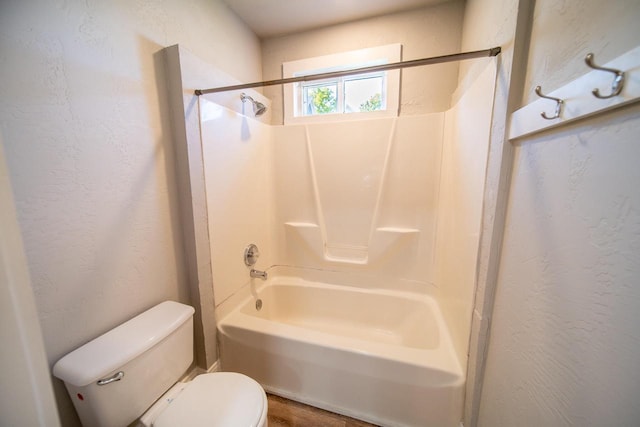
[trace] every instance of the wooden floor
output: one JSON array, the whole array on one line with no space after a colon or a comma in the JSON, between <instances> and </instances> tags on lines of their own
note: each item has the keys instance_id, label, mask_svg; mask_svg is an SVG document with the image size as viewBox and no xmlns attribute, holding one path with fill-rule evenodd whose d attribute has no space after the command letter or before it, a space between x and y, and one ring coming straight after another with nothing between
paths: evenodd
<instances>
[{"instance_id":1,"label":"wooden floor","mask_svg":"<svg viewBox=\"0 0 640 427\"><path fill-rule=\"evenodd\" d=\"M376 427L375 425L337 414L320 409L270 394L268 394L268 423L269 427Z\"/></svg>"}]
</instances>

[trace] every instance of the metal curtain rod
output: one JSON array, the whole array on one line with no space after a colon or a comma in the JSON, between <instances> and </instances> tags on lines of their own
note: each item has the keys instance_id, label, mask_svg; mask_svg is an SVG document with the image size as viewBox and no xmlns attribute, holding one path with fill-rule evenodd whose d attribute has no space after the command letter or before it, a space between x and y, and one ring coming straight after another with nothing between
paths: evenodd
<instances>
[{"instance_id":1,"label":"metal curtain rod","mask_svg":"<svg viewBox=\"0 0 640 427\"><path fill-rule=\"evenodd\" d=\"M323 73L303 76L279 79L207 89L201 89L195 90L195 94L199 96L204 94L276 85L319 80L328 78L341 77L364 73L384 71L412 67L450 62L483 57L491 57L496 56L501 53L501 47L495 47L490 49L446 55L442 56L405 61L381 65L357 68L349 70Z\"/></svg>"}]
</instances>

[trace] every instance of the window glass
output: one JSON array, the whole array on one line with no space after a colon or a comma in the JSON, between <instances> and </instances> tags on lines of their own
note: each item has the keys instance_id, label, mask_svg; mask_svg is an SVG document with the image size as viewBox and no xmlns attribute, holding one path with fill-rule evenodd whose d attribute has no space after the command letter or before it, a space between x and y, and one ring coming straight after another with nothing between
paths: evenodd
<instances>
[{"instance_id":1,"label":"window glass","mask_svg":"<svg viewBox=\"0 0 640 427\"><path fill-rule=\"evenodd\" d=\"M347 113L373 111L386 110L384 92L385 94L384 76L362 77L344 81L344 112Z\"/></svg>"},{"instance_id":2,"label":"window glass","mask_svg":"<svg viewBox=\"0 0 640 427\"><path fill-rule=\"evenodd\" d=\"M304 86L302 90L303 94L303 100L301 104L301 108L300 115L311 115L333 113L338 113L338 107L337 97L338 93L338 86L336 82L332 84L310 85Z\"/></svg>"},{"instance_id":3,"label":"window glass","mask_svg":"<svg viewBox=\"0 0 640 427\"><path fill-rule=\"evenodd\" d=\"M330 80L325 80L321 83L309 82L298 83L294 88L294 95L302 98L298 104L298 109L294 112L294 116L309 116L322 114L355 113L386 110L387 89L385 72L378 72L337 78Z\"/></svg>"}]
</instances>

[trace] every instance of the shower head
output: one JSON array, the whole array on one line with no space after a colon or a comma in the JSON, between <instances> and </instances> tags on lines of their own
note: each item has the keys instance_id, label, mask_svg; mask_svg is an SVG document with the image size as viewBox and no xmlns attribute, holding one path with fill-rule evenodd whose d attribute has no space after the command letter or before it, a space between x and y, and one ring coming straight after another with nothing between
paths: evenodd
<instances>
[{"instance_id":1,"label":"shower head","mask_svg":"<svg viewBox=\"0 0 640 427\"><path fill-rule=\"evenodd\" d=\"M267 108L263 103L256 101L251 97L245 94L246 93L241 93L240 97L243 103L248 100L252 102L253 110L254 114L256 117L262 115L267 109Z\"/></svg>"}]
</instances>

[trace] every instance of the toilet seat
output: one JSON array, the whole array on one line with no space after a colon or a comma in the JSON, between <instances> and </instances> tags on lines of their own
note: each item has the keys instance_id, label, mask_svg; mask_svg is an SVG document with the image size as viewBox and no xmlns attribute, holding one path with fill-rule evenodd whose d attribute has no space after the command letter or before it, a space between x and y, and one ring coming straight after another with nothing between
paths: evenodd
<instances>
[{"instance_id":1,"label":"toilet seat","mask_svg":"<svg viewBox=\"0 0 640 427\"><path fill-rule=\"evenodd\" d=\"M266 394L260 385L254 380L242 374L225 372L219 372L200 375L190 382L186 386L158 416L153 423L153 427L176 427L180 426L201 427L228 427L232 426L253 427L261 427L266 425L267 409Z\"/></svg>"}]
</instances>

